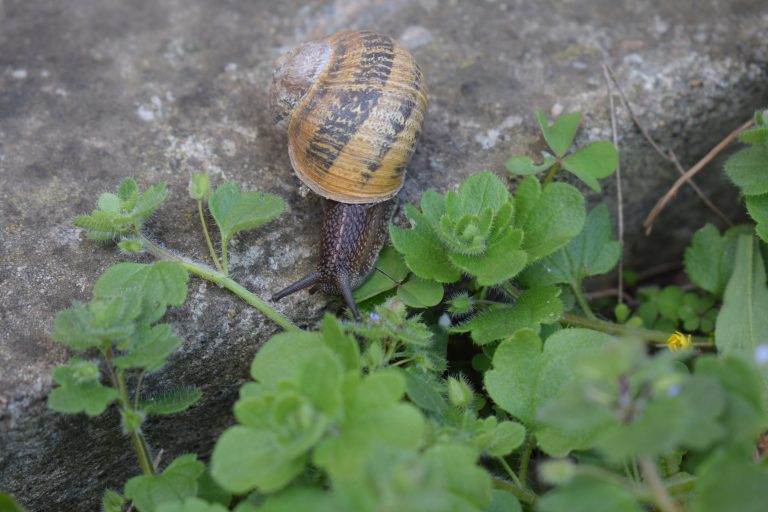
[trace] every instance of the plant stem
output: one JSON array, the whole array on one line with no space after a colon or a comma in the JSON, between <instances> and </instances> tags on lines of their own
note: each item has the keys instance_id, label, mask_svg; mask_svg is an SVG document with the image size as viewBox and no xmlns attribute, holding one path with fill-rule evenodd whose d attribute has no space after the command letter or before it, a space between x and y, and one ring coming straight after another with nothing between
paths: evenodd
<instances>
[{"instance_id":1,"label":"plant stem","mask_svg":"<svg viewBox=\"0 0 768 512\"><path fill-rule=\"evenodd\" d=\"M229 240L222 238L221 241L221 252L222 258L223 272L222 272L225 277L228 277L228 244Z\"/></svg>"},{"instance_id":2,"label":"plant stem","mask_svg":"<svg viewBox=\"0 0 768 512\"><path fill-rule=\"evenodd\" d=\"M189 272L212 282L227 289L258 310L268 318L287 331L300 331L301 329L285 316L270 305L224 274L209 267L176 254L156 244L143 235L139 236L145 249L159 259L177 262Z\"/></svg>"},{"instance_id":3,"label":"plant stem","mask_svg":"<svg viewBox=\"0 0 768 512\"><path fill-rule=\"evenodd\" d=\"M568 325L588 328L616 335L633 336L647 340L661 343L665 343L671 334L666 332L639 328L635 328L594 318L588 318L568 313L564 313L559 321ZM713 347L713 342L705 338L698 337L694 337L691 345L699 347Z\"/></svg>"},{"instance_id":4,"label":"plant stem","mask_svg":"<svg viewBox=\"0 0 768 512\"><path fill-rule=\"evenodd\" d=\"M198 199L197 203L198 205L198 211L201 223L208 248L215 265L218 270L222 273L227 274L222 267L212 243L207 227L207 224L205 220L202 204L202 199Z\"/></svg>"},{"instance_id":5,"label":"plant stem","mask_svg":"<svg viewBox=\"0 0 768 512\"><path fill-rule=\"evenodd\" d=\"M495 477L493 479L493 486L497 489L504 490L512 494L520 501L527 504L532 505L536 503L538 496L531 491L523 489L512 483L501 478Z\"/></svg>"},{"instance_id":6,"label":"plant stem","mask_svg":"<svg viewBox=\"0 0 768 512\"><path fill-rule=\"evenodd\" d=\"M522 489L527 488L521 482L517 475L512 469L507 462L503 457L499 456L497 458L509 476L513 481L516 485Z\"/></svg>"},{"instance_id":7,"label":"plant stem","mask_svg":"<svg viewBox=\"0 0 768 512\"><path fill-rule=\"evenodd\" d=\"M548 184L552 182L555 174L559 169L560 167L560 162L559 160L555 162L555 163L550 169L543 183L542 184L542 188L546 187Z\"/></svg>"},{"instance_id":8,"label":"plant stem","mask_svg":"<svg viewBox=\"0 0 768 512\"><path fill-rule=\"evenodd\" d=\"M589 319L597 319L590 307L583 292L582 288L581 283L573 283L572 281L571 286L578 303L585 314Z\"/></svg>"},{"instance_id":9,"label":"plant stem","mask_svg":"<svg viewBox=\"0 0 768 512\"><path fill-rule=\"evenodd\" d=\"M527 486L527 477L528 469L532 453L536 443L535 438L532 434L528 434L527 436L522 450L518 473L521 482Z\"/></svg>"},{"instance_id":10,"label":"plant stem","mask_svg":"<svg viewBox=\"0 0 768 512\"><path fill-rule=\"evenodd\" d=\"M130 431L129 434L131 440L140 466L144 474L152 475L155 474L154 467L151 460L146 442L141 432L134 431ZM135 412L131 405L125 382L124 370L120 370L116 372L117 376L118 390L120 398L121 408L126 411Z\"/></svg>"},{"instance_id":11,"label":"plant stem","mask_svg":"<svg viewBox=\"0 0 768 512\"><path fill-rule=\"evenodd\" d=\"M669 495L666 488L659 475L655 462L649 457L645 456L640 458L639 463L643 473L646 482L650 490L655 503L661 512L679 512L679 508Z\"/></svg>"}]
</instances>

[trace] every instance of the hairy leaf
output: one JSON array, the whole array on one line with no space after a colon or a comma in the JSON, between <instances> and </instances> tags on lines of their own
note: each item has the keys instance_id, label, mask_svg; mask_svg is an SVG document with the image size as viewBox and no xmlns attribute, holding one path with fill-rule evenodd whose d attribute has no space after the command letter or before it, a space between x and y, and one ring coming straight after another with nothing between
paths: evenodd
<instances>
[{"instance_id":1,"label":"hairy leaf","mask_svg":"<svg viewBox=\"0 0 768 512\"><path fill-rule=\"evenodd\" d=\"M133 506L141 512L154 512L162 503L180 501L188 497L194 497L197 492L197 480L204 470L204 464L198 461L195 454L186 454L178 457L171 462L160 475L143 475L131 478L127 481L124 491L125 496L133 501Z\"/></svg>"}]
</instances>

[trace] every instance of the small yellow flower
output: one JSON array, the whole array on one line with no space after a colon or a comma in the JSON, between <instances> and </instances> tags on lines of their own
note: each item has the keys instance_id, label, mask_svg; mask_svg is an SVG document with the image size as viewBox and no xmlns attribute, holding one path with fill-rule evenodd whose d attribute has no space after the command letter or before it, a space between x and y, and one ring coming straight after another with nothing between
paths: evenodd
<instances>
[{"instance_id":1,"label":"small yellow flower","mask_svg":"<svg viewBox=\"0 0 768 512\"><path fill-rule=\"evenodd\" d=\"M674 351L679 351L688 348L692 342L692 338L690 334L686 335L678 331L673 334L667 339L667 343L669 350Z\"/></svg>"}]
</instances>

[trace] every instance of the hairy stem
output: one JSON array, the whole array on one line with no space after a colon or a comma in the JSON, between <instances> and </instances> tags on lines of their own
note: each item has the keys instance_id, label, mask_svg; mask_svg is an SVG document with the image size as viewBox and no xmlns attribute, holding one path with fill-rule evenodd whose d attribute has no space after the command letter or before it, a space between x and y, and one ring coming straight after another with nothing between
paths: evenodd
<instances>
[{"instance_id":1,"label":"hairy stem","mask_svg":"<svg viewBox=\"0 0 768 512\"><path fill-rule=\"evenodd\" d=\"M212 282L227 289L258 310L268 318L287 331L300 331L301 329L285 316L263 300L226 275L207 266L183 257L161 247L143 235L139 235L143 247L149 252L159 259L177 262L189 272Z\"/></svg>"},{"instance_id":2,"label":"hairy stem","mask_svg":"<svg viewBox=\"0 0 768 512\"><path fill-rule=\"evenodd\" d=\"M221 247L222 263L223 269L222 273L223 273L225 277L228 277L228 244L229 240L222 238L221 241Z\"/></svg>"},{"instance_id":3,"label":"hairy stem","mask_svg":"<svg viewBox=\"0 0 768 512\"><path fill-rule=\"evenodd\" d=\"M527 434L522 450L518 473L521 482L527 487L528 470L532 453L536 443L535 437L531 434Z\"/></svg>"},{"instance_id":4,"label":"hairy stem","mask_svg":"<svg viewBox=\"0 0 768 512\"><path fill-rule=\"evenodd\" d=\"M155 474L154 466L149 455L149 449L142 433L138 431L129 431L129 436L132 442L140 466L144 474L152 475ZM124 370L116 371L120 405L122 410L135 412L131 405L125 381Z\"/></svg>"},{"instance_id":5,"label":"hairy stem","mask_svg":"<svg viewBox=\"0 0 768 512\"><path fill-rule=\"evenodd\" d=\"M202 204L202 199L198 199L197 203L200 220L204 234L208 248L215 265L219 272L226 274L225 270L223 269L215 250L212 243L208 230L204 215Z\"/></svg>"},{"instance_id":6,"label":"hairy stem","mask_svg":"<svg viewBox=\"0 0 768 512\"><path fill-rule=\"evenodd\" d=\"M542 188L546 187L548 184L552 182L555 174L560 168L560 162L559 160L555 162L555 163L550 169L542 184Z\"/></svg>"},{"instance_id":7,"label":"hairy stem","mask_svg":"<svg viewBox=\"0 0 768 512\"><path fill-rule=\"evenodd\" d=\"M521 483L521 481L503 457L499 456L497 459L515 484L522 489L526 489L527 487Z\"/></svg>"},{"instance_id":8,"label":"hairy stem","mask_svg":"<svg viewBox=\"0 0 768 512\"><path fill-rule=\"evenodd\" d=\"M538 496L531 491L519 487L511 482L494 476L493 483L494 488L506 491L512 494L521 502L531 505L535 504L538 498Z\"/></svg>"},{"instance_id":9,"label":"hairy stem","mask_svg":"<svg viewBox=\"0 0 768 512\"><path fill-rule=\"evenodd\" d=\"M575 283L571 282L571 287L573 291L579 305L585 314L589 319L596 319L596 317L591 309L585 296L582 288L581 283Z\"/></svg>"},{"instance_id":10,"label":"hairy stem","mask_svg":"<svg viewBox=\"0 0 768 512\"><path fill-rule=\"evenodd\" d=\"M637 337L646 340L662 343L666 343L671 334L666 332L626 326L594 318L588 318L573 314L568 313L564 313L559 321L567 325L588 328L611 334ZM713 347L713 341L700 337L694 337L692 340L692 345L698 347Z\"/></svg>"},{"instance_id":11,"label":"hairy stem","mask_svg":"<svg viewBox=\"0 0 768 512\"><path fill-rule=\"evenodd\" d=\"M661 512L679 512L679 508L669 495L665 486L659 475L655 462L649 457L645 456L640 458L639 463L644 477L656 505Z\"/></svg>"}]
</instances>

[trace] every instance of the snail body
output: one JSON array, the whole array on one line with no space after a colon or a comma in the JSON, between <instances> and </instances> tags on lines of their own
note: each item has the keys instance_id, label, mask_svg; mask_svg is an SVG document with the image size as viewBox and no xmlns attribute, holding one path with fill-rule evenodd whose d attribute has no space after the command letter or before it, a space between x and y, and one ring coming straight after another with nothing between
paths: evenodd
<instances>
[{"instance_id":1,"label":"snail body","mask_svg":"<svg viewBox=\"0 0 768 512\"><path fill-rule=\"evenodd\" d=\"M387 239L387 226L394 207L393 199L403 185L406 167L413 154L427 104L426 89L422 73L409 52L390 38L368 31L345 31L302 44L280 57L275 64L270 103L276 122L287 121L289 158L296 174L311 190L327 199L321 237L320 262L316 270L273 296L275 301L306 287L315 286L327 292L342 295L355 316L359 317L351 291L364 282L372 270L379 251Z\"/></svg>"}]
</instances>

